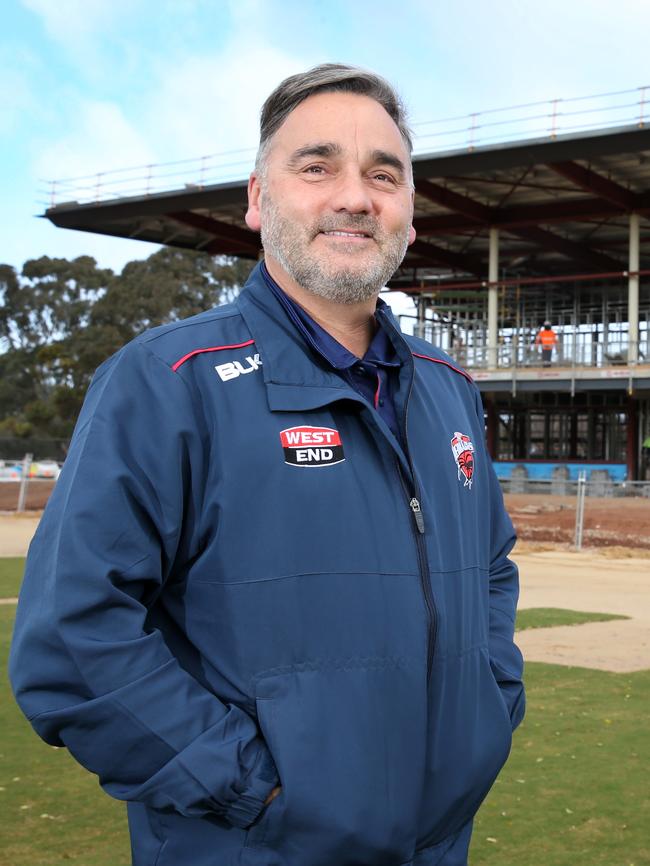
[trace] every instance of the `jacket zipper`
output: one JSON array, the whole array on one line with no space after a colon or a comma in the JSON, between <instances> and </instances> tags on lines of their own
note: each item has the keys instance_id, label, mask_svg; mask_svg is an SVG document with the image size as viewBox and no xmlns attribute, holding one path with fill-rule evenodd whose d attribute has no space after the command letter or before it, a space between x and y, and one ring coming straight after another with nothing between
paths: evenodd
<instances>
[{"instance_id":1,"label":"jacket zipper","mask_svg":"<svg viewBox=\"0 0 650 866\"><path fill-rule=\"evenodd\" d=\"M427 681L431 676L438 623L438 615L431 587L427 552L426 550L424 517L421 506L415 473L409 449L408 438L408 408L413 382L411 378L404 408L403 441L403 447L410 471L411 490L410 494L400 463L396 460L398 471L413 519L412 524L418 557L420 579L427 615L428 624L427 633Z\"/></svg>"},{"instance_id":2,"label":"jacket zipper","mask_svg":"<svg viewBox=\"0 0 650 866\"><path fill-rule=\"evenodd\" d=\"M420 503L414 488L412 495L408 489L401 465L396 461L399 477L413 518L412 527L418 558L420 581L427 613L427 680L431 675L437 630L437 611L431 588L427 555L424 537L425 530L424 519Z\"/></svg>"}]
</instances>

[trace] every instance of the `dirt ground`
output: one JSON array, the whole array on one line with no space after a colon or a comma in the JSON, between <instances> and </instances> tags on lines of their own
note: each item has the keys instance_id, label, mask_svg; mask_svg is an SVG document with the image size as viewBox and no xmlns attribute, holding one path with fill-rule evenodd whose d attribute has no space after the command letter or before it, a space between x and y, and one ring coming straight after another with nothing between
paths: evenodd
<instances>
[{"instance_id":1,"label":"dirt ground","mask_svg":"<svg viewBox=\"0 0 650 866\"><path fill-rule=\"evenodd\" d=\"M641 497L602 498L586 497L585 502L583 541L584 547L623 547L650 550L650 499ZM573 544L575 531L576 503L575 497L516 494L505 494L505 503L521 540Z\"/></svg>"},{"instance_id":2,"label":"dirt ground","mask_svg":"<svg viewBox=\"0 0 650 866\"><path fill-rule=\"evenodd\" d=\"M551 607L626 615L631 619L570 626L526 630L517 634L516 640L527 661L538 661L620 672L650 669L650 556L635 556L633 551L600 549L579 552L553 549L540 550L524 542L516 547L513 556L520 569L520 608Z\"/></svg>"},{"instance_id":3,"label":"dirt ground","mask_svg":"<svg viewBox=\"0 0 650 866\"><path fill-rule=\"evenodd\" d=\"M620 547L603 547L575 552L566 545L521 541L512 555L519 567L521 587L520 608L541 607L558 607L585 611L615 613L630 616L629 620L587 624L578 626L533 629L518 633L517 641L527 661L538 661L623 672L650 668L650 552ZM0 516L0 556L23 556L38 525L39 516L10 514ZM553 515L559 512L543 511L532 513L534 517ZM618 527L625 529L621 518L617 515ZM643 528L648 532L647 521ZM516 503L513 511L516 519ZM646 522L650 513L646 511Z\"/></svg>"}]
</instances>

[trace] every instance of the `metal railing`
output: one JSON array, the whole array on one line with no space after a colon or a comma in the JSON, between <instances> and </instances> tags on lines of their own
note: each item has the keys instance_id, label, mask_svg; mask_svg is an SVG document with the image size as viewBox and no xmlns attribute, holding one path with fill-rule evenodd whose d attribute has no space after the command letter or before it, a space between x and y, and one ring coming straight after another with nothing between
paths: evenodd
<instances>
[{"instance_id":1,"label":"metal railing","mask_svg":"<svg viewBox=\"0 0 650 866\"><path fill-rule=\"evenodd\" d=\"M570 98L557 98L413 123L415 154L425 154L463 149L471 151L480 146L536 138L556 139L559 135L599 129L605 130L626 126L645 127L650 111L650 84L632 89ZM131 196L145 196L181 189L201 189L206 186L244 179L253 166L256 147L252 147L213 153L194 158L129 167L76 177L43 181L39 190L40 204L48 208L63 203L90 203Z\"/></svg>"},{"instance_id":2,"label":"metal railing","mask_svg":"<svg viewBox=\"0 0 650 866\"><path fill-rule=\"evenodd\" d=\"M650 480L644 481L615 481L610 478L600 478L596 480L585 480L581 482L579 477L572 479L536 479L521 477L499 478L501 488L504 493L513 494L577 497L582 484L584 488L584 495L588 498L650 498Z\"/></svg>"},{"instance_id":3,"label":"metal railing","mask_svg":"<svg viewBox=\"0 0 650 866\"><path fill-rule=\"evenodd\" d=\"M497 369L537 368L545 365L563 368L591 368L620 367L641 364L650 364L650 335L644 332L637 343L630 342L625 332L611 330L600 334L601 340L594 340L591 332L567 329L558 334L558 342L552 353L550 362L544 362L541 346L534 343L534 337L528 332L519 335L511 330L501 335L499 345L490 348L487 341L487 330L477 327L467 334L467 339L452 335L447 327L443 328L430 322L420 323L414 322L413 333L439 347L453 358L459 365L468 369L490 369L491 357L496 356ZM406 316L400 316L400 320L411 318Z\"/></svg>"}]
</instances>

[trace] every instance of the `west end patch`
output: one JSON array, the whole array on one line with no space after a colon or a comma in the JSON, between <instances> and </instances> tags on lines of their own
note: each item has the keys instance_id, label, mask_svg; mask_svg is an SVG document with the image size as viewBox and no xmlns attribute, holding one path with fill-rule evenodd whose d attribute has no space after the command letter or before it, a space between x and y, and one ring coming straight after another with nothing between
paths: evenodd
<instances>
[{"instance_id":1,"label":"west end patch","mask_svg":"<svg viewBox=\"0 0 650 866\"><path fill-rule=\"evenodd\" d=\"M335 465L345 460L343 449L339 433L336 429L324 427L304 426L297 426L280 431L280 438L284 453L285 463L293 466L304 467L318 467Z\"/></svg>"}]
</instances>

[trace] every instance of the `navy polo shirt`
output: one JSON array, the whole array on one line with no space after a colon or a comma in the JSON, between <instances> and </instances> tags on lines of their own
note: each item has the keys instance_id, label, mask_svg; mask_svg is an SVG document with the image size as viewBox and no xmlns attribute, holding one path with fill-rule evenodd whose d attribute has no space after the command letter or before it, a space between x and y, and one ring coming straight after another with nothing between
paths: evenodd
<instances>
[{"instance_id":1,"label":"navy polo shirt","mask_svg":"<svg viewBox=\"0 0 650 866\"><path fill-rule=\"evenodd\" d=\"M399 384L399 370L401 363L387 333L379 325L365 355L360 359L347 349L323 328L296 302L286 294L270 275L263 262L261 271L268 286L309 345L352 387L374 407L399 441L401 437L393 400L393 395ZM377 306L386 306L384 300L378 299Z\"/></svg>"}]
</instances>

